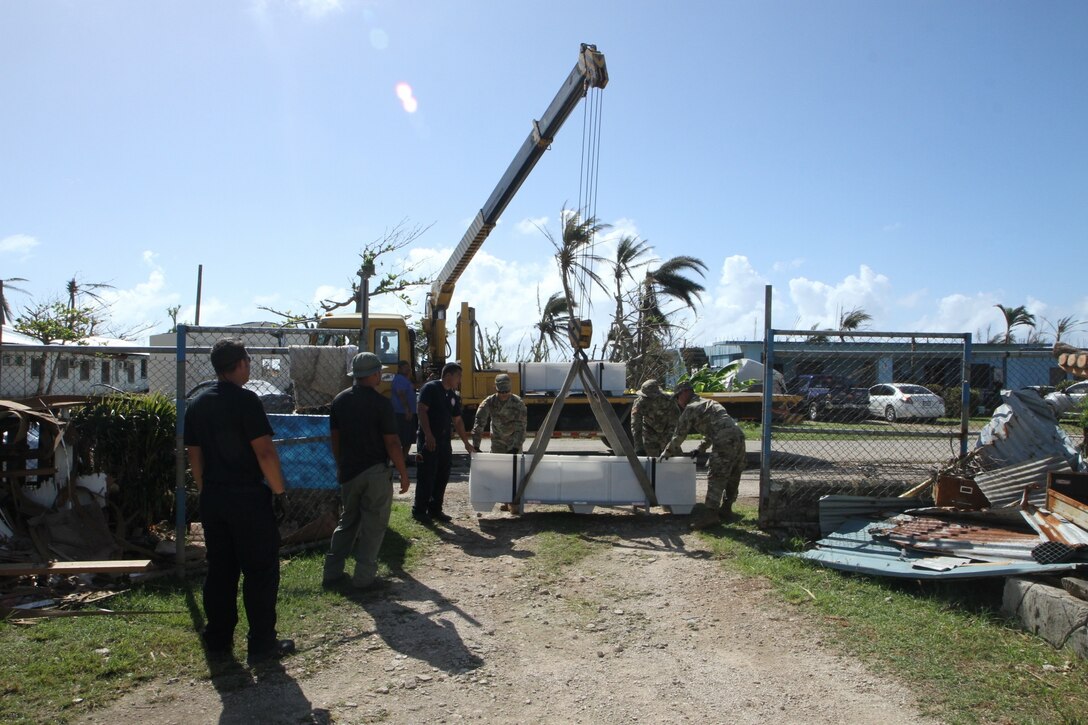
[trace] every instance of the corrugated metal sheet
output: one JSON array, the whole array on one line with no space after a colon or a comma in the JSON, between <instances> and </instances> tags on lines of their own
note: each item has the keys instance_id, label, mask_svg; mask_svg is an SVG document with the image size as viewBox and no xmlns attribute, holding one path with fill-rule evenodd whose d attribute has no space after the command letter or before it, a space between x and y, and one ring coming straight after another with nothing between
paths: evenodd
<instances>
[{"instance_id":1,"label":"corrugated metal sheet","mask_svg":"<svg viewBox=\"0 0 1088 725\"><path fill-rule=\"evenodd\" d=\"M874 536L885 537L892 543L917 551L934 552L987 561L1032 560L1032 549L1044 540L1040 535L1032 531L1019 531L1005 527L926 516L917 516L904 514L882 524Z\"/></svg>"},{"instance_id":2,"label":"corrugated metal sheet","mask_svg":"<svg viewBox=\"0 0 1088 725\"><path fill-rule=\"evenodd\" d=\"M1062 516L1044 509L1022 511L1025 521L1042 536L1051 541L1055 541L1076 548L1088 547L1088 532L1068 520Z\"/></svg>"},{"instance_id":3,"label":"corrugated metal sheet","mask_svg":"<svg viewBox=\"0 0 1088 725\"><path fill-rule=\"evenodd\" d=\"M1002 391L1003 404L996 409L991 420L980 432L975 448L980 450L976 458L987 468L996 468L1057 456L1064 458L1075 470L1081 470L1083 462L1073 443L1057 424L1053 413L1045 401L1036 392Z\"/></svg>"},{"instance_id":4,"label":"corrugated metal sheet","mask_svg":"<svg viewBox=\"0 0 1088 725\"><path fill-rule=\"evenodd\" d=\"M818 505L819 524L821 536L826 536L835 531L847 520L858 518L882 519L921 505L923 500L916 498L857 496L851 495L827 495L820 498Z\"/></svg>"},{"instance_id":5,"label":"corrugated metal sheet","mask_svg":"<svg viewBox=\"0 0 1088 725\"><path fill-rule=\"evenodd\" d=\"M1029 503L1037 507L1046 506L1047 473L1052 472L1067 472L1071 470L1068 461L1063 456L1052 456L1039 460L1032 460L977 474L974 479L975 483L983 492L994 508L1018 506L1021 501L1025 487L1033 485L1037 487L1029 493Z\"/></svg>"},{"instance_id":6,"label":"corrugated metal sheet","mask_svg":"<svg viewBox=\"0 0 1088 725\"><path fill-rule=\"evenodd\" d=\"M816 548L795 555L835 569L889 577L917 579L963 579L1034 574L1045 574L1075 570L1085 565L1075 563L1039 564L1033 561L1003 562L971 562L958 565L948 557L935 557L903 549L888 542L875 540L869 532L876 522L866 517L846 521L838 530L817 542ZM940 570L929 568L935 564Z\"/></svg>"}]
</instances>

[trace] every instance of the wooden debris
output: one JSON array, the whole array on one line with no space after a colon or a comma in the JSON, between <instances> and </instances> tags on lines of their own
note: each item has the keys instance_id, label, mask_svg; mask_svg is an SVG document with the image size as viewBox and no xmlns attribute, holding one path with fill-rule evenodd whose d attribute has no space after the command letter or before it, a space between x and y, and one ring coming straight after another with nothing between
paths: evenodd
<instances>
[{"instance_id":1,"label":"wooden debris","mask_svg":"<svg viewBox=\"0 0 1088 725\"><path fill-rule=\"evenodd\" d=\"M75 561L61 561L45 563L38 562L16 563L0 563L0 576L19 576L49 574L68 575L88 573L110 573L114 574L146 571L151 568L151 559L146 559L133 560Z\"/></svg>"}]
</instances>

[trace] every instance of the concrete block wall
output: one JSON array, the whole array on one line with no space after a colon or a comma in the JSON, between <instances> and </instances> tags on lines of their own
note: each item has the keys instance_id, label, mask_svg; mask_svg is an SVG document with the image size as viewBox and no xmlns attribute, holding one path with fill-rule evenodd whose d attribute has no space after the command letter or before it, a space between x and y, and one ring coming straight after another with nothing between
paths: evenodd
<instances>
[{"instance_id":1,"label":"concrete block wall","mask_svg":"<svg viewBox=\"0 0 1088 725\"><path fill-rule=\"evenodd\" d=\"M1025 629L1039 636L1058 649L1068 647L1075 655L1088 660L1088 602L1072 594L1064 588L1040 580L1023 577L1009 577L1006 581L1003 595L1002 612L1019 621ZM1074 590L1088 591L1083 585L1084 579L1068 577L1071 581L1067 588Z\"/></svg>"}]
</instances>

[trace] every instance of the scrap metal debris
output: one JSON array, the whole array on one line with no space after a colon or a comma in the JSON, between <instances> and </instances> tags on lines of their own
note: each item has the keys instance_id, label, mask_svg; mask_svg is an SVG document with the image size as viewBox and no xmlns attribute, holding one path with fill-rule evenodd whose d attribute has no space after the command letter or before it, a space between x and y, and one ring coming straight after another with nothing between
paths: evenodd
<instances>
[{"instance_id":1,"label":"scrap metal debris","mask_svg":"<svg viewBox=\"0 0 1088 725\"><path fill-rule=\"evenodd\" d=\"M937 506L921 508L917 499L885 499L849 496L825 496L819 501L822 539L800 556L832 568L886 576L914 578L967 578L1047 573L1088 568L1088 476L1082 456L1062 430L1049 407L1037 396L1004 391L1004 402L981 433L974 450L955 465L938 472L927 485L917 487L908 493L917 497L931 487Z\"/></svg>"}]
</instances>

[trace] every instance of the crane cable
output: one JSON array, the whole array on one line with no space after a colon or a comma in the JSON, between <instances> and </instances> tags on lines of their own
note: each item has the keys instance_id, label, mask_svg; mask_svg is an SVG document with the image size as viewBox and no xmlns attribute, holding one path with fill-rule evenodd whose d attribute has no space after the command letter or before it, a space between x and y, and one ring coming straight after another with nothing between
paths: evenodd
<instances>
[{"instance_id":1,"label":"crane cable","mask_svg":"<svg viewBox=\"0 0 1088 725\"><path fill-rule=\"evenodd\" d=\"M583 111L583 129L579 181L578 205L575 211L579 216L582 223L588 223L591 230L598 224L596 217L601 125L603 100L601 88L590 87L587 80L587 91ZM591 240L581 248L578 261L579 271L576 310L571 310L571 316L588 319L591 311L590 289L592 282L590 275L596 243L596 235L591 233Z\"/></svg>"}]
</instances>

